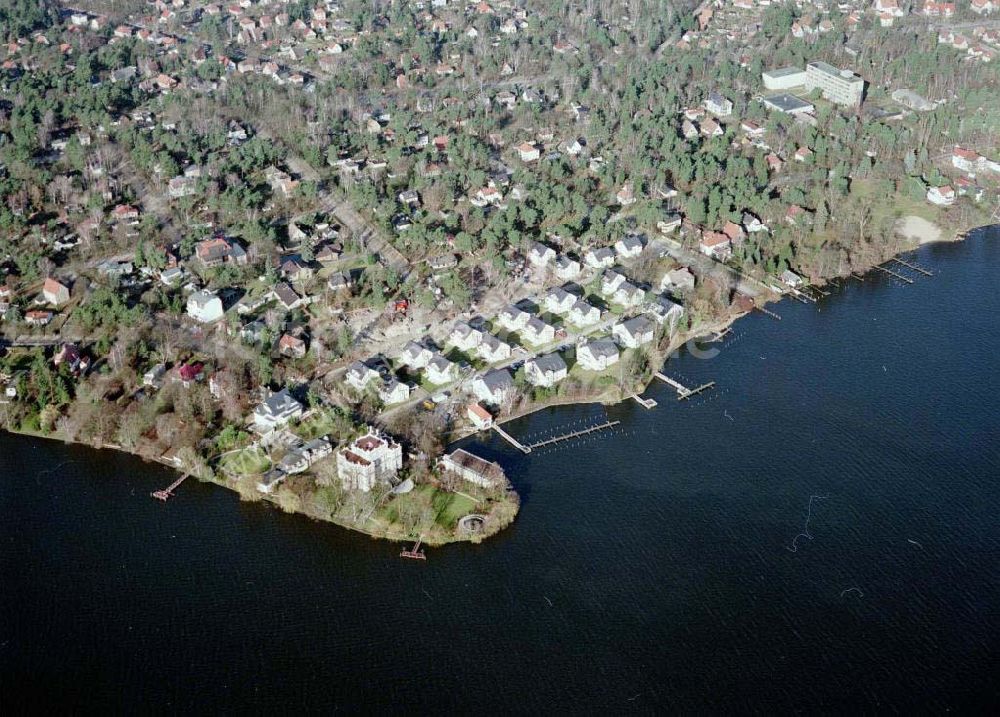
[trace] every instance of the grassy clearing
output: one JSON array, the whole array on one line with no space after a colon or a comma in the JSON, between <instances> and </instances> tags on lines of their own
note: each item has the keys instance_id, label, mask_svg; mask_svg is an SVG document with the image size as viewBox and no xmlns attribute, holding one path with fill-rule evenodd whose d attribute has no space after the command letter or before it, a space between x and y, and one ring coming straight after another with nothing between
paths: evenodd
<instances>
[{"instance_id":1,"label":"grassy clearing","mask_svg":"<svg viewBox=\"0 0 1000 717\"><path fill-rule=\"evenodd\" d=\"M250 476L262 474L271 468L271 462L265 451L259 448L247 448L224 456L220 459L219 466L220 470L229 475L242 476Z\"/></svg>"}]
</instances>

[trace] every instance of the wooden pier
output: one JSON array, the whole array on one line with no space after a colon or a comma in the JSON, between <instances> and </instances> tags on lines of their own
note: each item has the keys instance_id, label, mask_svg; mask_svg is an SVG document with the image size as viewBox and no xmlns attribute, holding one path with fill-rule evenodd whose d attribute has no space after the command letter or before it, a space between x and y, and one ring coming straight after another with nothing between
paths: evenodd
<instances>
[{"instance_id":1,"label":"wooden pier","mask_svg":"<svg viewBox=\"0 0 1000 717\"><path fill-rule=\"evenodd\" d=\"M522 444L498 425L494 423L493 427L496 432L503 438L509 442L512 446L526 454L531 453L531 447Z\"/></svg>"},{"instance_id":2,"label":"wooden pier","mask_svg":"<svg viewBox=\"0 0 1000 717\"><path fill-rule=\"evenodd\" d=\"M762 307L755 304L753 308L768 316L777 320L781 320L780 316L774 312Z\"/></svg>"},{"instance_id":3,"label":"wooden pier","mask_svg":"<svg viewBox=\"0 0 1000 717\"><path fill-rule=\"evenodd\" d=\"M400 557L422 560L426 560L426 554L421 548L421 541L419 538L411 550L403 549L400 553Z\"/></svg>"},{"instance_id":4,"label":"wooden pier","mask_svg":"<svg viewBox=\"0 0 1000 717\"><path fill-rule=\"evenodd\" d=\"M933 273L927 270L920 267L907 262L897 257L892 259L894 261L912 270L922 274L929 277L934 275Z\"/></svg>"},{"instance_id":5,"label":"wooden pier","mask_svg":"<svg viewBox=\"0 0 1000 717\"><path fill-rule=\"evenodd\" d=\"M693 389L689 389L682 384L660 372L655 373L656 378L666 383L675 389L678 395L678 400L685 400L715 386L714 380Z\"/></svg>"},{"instance_id":6,"label":"wooden pier","mask_svg":"<svg viewBox=\"0 0 1000 717\"><path fill-rule=\"evenodd\" d=\"M715 333L715 335L707 338L707 342L710 343L718 342L728 335L732 331L732 327L727 327L723 330Z\"/></svg>"},{"instance_id":7,"label":"wooden pier","mask_svg":"<svg viewBox=\"0 0 1000 717\"><path fill-rule=\"evenodd\" d=\"M189 473L185 473L165 489L155 491L151 493L151 496L162 501L166 501L173 496L173 492L192 474Z\"/></svg>"},{"instance_id":8,"label":"wooden pier","mask_svg":"<svg viewBox=\"0 0 1000 717\"><path fill-rule=\"evenodd\" d=\"M633 394L632 397L635 401L645 408L648 409L653 409L658 405L656 400L651 398L644 398L636 394Z\"/></svg>"},{"instance_id":9,"label":"wooden pier","mask_svg":"<svg viewBox=\"0 0 1000 717\"><path fill-rule=\"evenodd\" d=\"M564 434L530 444L525 452L529 452L536 449L566 441L619 425L620 421L614 420L593 426Z\"/></svg>"},{"instance_id":10,"label":"wooden pier","mask_svg":"<svg viewBox=\"0 0 1000 717\"><path fill-rule=\"evenodd\" d=\"M875 268L881 271L890 275L895 278L905 282L908 284L913 284L914 280L904 276L890 269L884 267L880 265L876 265Z\"/></svg>"}]
</instances>

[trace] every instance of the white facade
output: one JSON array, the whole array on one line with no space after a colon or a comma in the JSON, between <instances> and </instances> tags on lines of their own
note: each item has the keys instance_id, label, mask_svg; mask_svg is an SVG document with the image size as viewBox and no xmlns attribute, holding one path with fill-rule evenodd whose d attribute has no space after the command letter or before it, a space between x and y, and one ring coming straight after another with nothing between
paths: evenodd
<instances>
[{"instance_id":1,"label":"white facade","mask_svg":"<svg viewBox=\"0 0 1000 717\"><path fill-rule=\"evenodd\" d=\"M583 368L593 371L603 371L619 361L620 353L614 342L606 339L598 339L579 346L576 353L578 362Z\"/></svg>"},{"instance_id":2,"label":"white facade","mask_svg":"<svg viewBox=\"0 0 1000 717\"><path fill-rule=\"evenodd\" d=\"M199 291L194 293L188 298L187 305L187 312L190 317L202 323L209 323L222 318L224 314L223 306L220 298L212 292L206 291Z\"/></svg>"},{"instance_id":3,"label":"white facade","mask_svg":"<svg viewBox=\"0 0 1000 717\"><path fill-rule=\"evenodd\" d=\"M303 411L303 405L292 397L286 388L273 394L258 405L253 414L254 427L263 432L270 431L277 427L283 426L302 415Z\"/></svg>"},{"instance_id":4,"label":"white facade","mask_svg":"<svg viewBox=\"0 0 1000 717\"><path fill-rule=\"evenodd\" d=\"M453 381L457 378L457 368L455 364L442 356L438 355L433 358L427 365L424 370L424 376L427 381L434 385L441 385L449 383Z\"/></svg>"},{"instance_id":5,"label":"white facade","mask_svg":"<svg viewBox=\"0 0 1000 717\"><path fill-rule=\"evenodd\" d=\"M411 341L403 348L399 358L400 363L412 369L423 369L432 358L434 354L431 350L424 346L415 342Z\"/></svg>"},{"instance_id":6,"label":"white facade","mask_svg":"<svg viewBox=\"0 0 1000 717\"><path fill-rule=\"evenodd\" d=\"M598 308L582 300L575 302L568 315L567 320L576 326L581 327L593 325L600 321L601 314Z\"/></svg>"},{"instance_id":7,"label":"white facade","mask_svg":"<svg viewBox=\"0 0 1000 717\"><path fill-rule=\"evenodd\" d=\"M558 354L554 353L528 360L525 365L525 374L528 381L533 385L541 387L552 387L567 376L568 369L565 363Z\"/></svg>"},{"instance_id":8,"label":"white facade","mask_svg":"<svg viewBox=\"0 0 1000 717\"><path fill-rule=\"evenodd\" d=\"M378 481L388 482L395 478L402 466L402 450L399 444L369 428L367 433L337 452L337 464L338 474L344 489L369 492Z\"/></svg>"},{"instance_id":9,"label":"white facade","mask_svg":"<svg viewBox=\"0 0 1000 717\"><path fill-rule=\"evenodd\" d=\"M638 348L653 341L654 335L654 324L649 320L640 316L615 325L612 329L613 336L618 340L620 344L628 348Z\"/></svg>"},{"instance_id":10,"label":"white facade","mask_svg":"<svg viewBox=\"0 0 1000 717\"><path fill-rule=\"evenodd\" d=\"M477 348L477 354L483 360L489 363L493 363L506 360L510 358L512 354L510 345L491 335L486 334Z\"/></svg>"},{"instance_id":11,"label":"white facade","mask_svg":"<svg viewBox=\"0 0 1000 717\"><path fill-rule=\"evenodd\" d=\"M782 91L806 85L806 71L792 67L777 69L761 73L764 86L767 90L775 90Z\"/></svg>"},{"instance_id":12,"label":"white facade","mask_svg":"<svg viewBox=\"0 0 1000 717\"><path fill-rule=\"evenodd\" d=\"M508 401L514 395L514 383L509 371L503 369L492 371L475 379L472 383L472 390L477 399L491 405L498 406Z\"/></svg>"},{"instance_id":13,"label":"white facade","mask_svg":"<svg viewBox=\"0 0 1000 717\"><path fill-rule=\"evenodd\" d=\"M521 332L521 336L529 343L534 346L540 346L552 342L555 337L555 328L536 317L531 317Z\"/></svg>"}]
</instances>

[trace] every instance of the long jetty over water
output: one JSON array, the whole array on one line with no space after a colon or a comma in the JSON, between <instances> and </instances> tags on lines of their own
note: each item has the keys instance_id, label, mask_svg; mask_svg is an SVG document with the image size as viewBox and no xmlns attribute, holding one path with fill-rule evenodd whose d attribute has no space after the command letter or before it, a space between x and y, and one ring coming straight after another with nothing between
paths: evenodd
<instances>
[{"instance_id":1,"label":"long jetty over water","mask_svg":"<svg viewBox=\"0 0 1000 717\"><path fill-rule=\"evenodd\" d=\"M157 499L165 502L171 497L173 496L173 492L192 474L189 473L185 473L165 489L152 492L151 496Z\"/></svg>"},{"instance_id":2,"label":"long jetty over water","mask_svg":"<svg viewBox=\"0 0 1000 717\"><path fill-rule=\"evenodd\" d=\"M693 389L689 389L679 382L660 372L656 372L655 377L673 387L678 392L678 400L685 400L706 390L710 389L716 385L714 381L704 384Z\"/></svg>"},{"instance_id":3,"label":"long jetty over water","mask_svg":"<svg viewBox=\"0 0 1000 717\"><path fill-rule=\"evenodd\" d=\"M516 448L526 454L530 453L534 450L551 445L566 441L619 425L621 421L616 420L609 421L582 429L569 432L530 444L525 445L512 436L495 423L493 427L498 434Z\"/></svg>"}]
</instances>

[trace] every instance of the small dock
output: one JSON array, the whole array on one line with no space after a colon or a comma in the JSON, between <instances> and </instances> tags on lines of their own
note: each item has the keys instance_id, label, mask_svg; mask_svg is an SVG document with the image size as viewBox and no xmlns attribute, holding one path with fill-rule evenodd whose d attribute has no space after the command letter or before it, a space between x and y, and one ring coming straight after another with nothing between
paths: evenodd
<instances>
[{"instance_id":1,"label":"small dock","mask_svg":"<svg viewBox=\"0 0 1000 717\"><path fill-rule=\"evenodd\" d=\"M400 557L421 560L426 560L426 554L421 548L421 540L417 540L417 541L411 550L403 549L400 553Z\"/></svg>"},{"instance_id":2,"label":"small dock","mask_svg":"<svg viewBox=\"0 0 1000 717\"><path fill-rule=\"evenodd\" d=\"M876 265L875 268L887 274L908 284L913 284L914 280L908 277L902 275L892 270L880 265Z\"/></svg>"},{"instance_id":3,"label":"small dock","mask_svg":"<svg viewBox=\"0 0 1000 717\"><path fill-rule=\"evenodd\" d=\"M780 316L774 312L766 308L759 306L755 304L753 308L758 311L776 320L781 320Z\"/></svg>"},{"instance_id":4,"label":"small dock","mask_svg":"<svg viewBox=\"0 0 1000 717\"><path fill-rule=\"evenodd\" d=\"M724 330L716 332L713 336L709 336L706 340L708 343L712 343L717 342L721 340L731 333L733 327L726 327Z\"/></svg>"},{"instance_id":5,"label":"small dock","mask_svg":"<svg viewBox=\"0 0 1000 717\"><path fill-rule=\"evenodd\" d=\"M525 447L527 450L524 452L529 452L540 448L570 440L619 425L621 421L610 421L583 429L573 431L557 436L537 442Z\"/></svg>"},{"instance_id":6,"label":"small dock","mask_svg":"<svg viewBox=\"0 0 1000 717\"><path fill-rule=\"evenodd\" d=\"M922 274L929 277L934 275L933 273L927 270L896 257L892 260L912 270Z\"/></svg>"},{"instance_id":7,"label":"small dock","mask_svg":"<svg viewBox=\"0 0 1000 717\"><path fill-rule=\"evenodd\" d=\"M524 453L527 454L531 452L531 448L522 444L515 438L498 425L494 423L493 428L497 433L514 447Z\"/></svg>"},{"instance_id":8,"label":"small dock","mask_svg":"<svg viewBox=\"0 0 1000 717\"><path fill-rule=\"evenodd\" d=\"M157 499L165 502L171 497L173 497L174 491L192 474L188 473L185 473L165 489L155 491L151 493L151 496Z\"/></svg>"},{"instance_id":9,"label":"small dock","mask_svg":"<svg viewBox=\"0 0 1000 717\"><path fill-rule=\"evenodd\" d=\"M648 409L653 409L658 405L656 400L651 398L644 398L636 394L633 394L632 397L635 401L645 408Z\"/></svg>"},{"instance_id":10,"label":"small dock","mask_svg":"<svg viewBox=\"0 0 1000 717\"><path fill-rule=\"evenodd\" d=\"M693 389L688 388L679 382L660 372L655 373L656 378L666 383L675 389L678 395L678 400L685 400L704 391L711 389L715 384L714 380Z\"/></svg>"}]
</instances>

